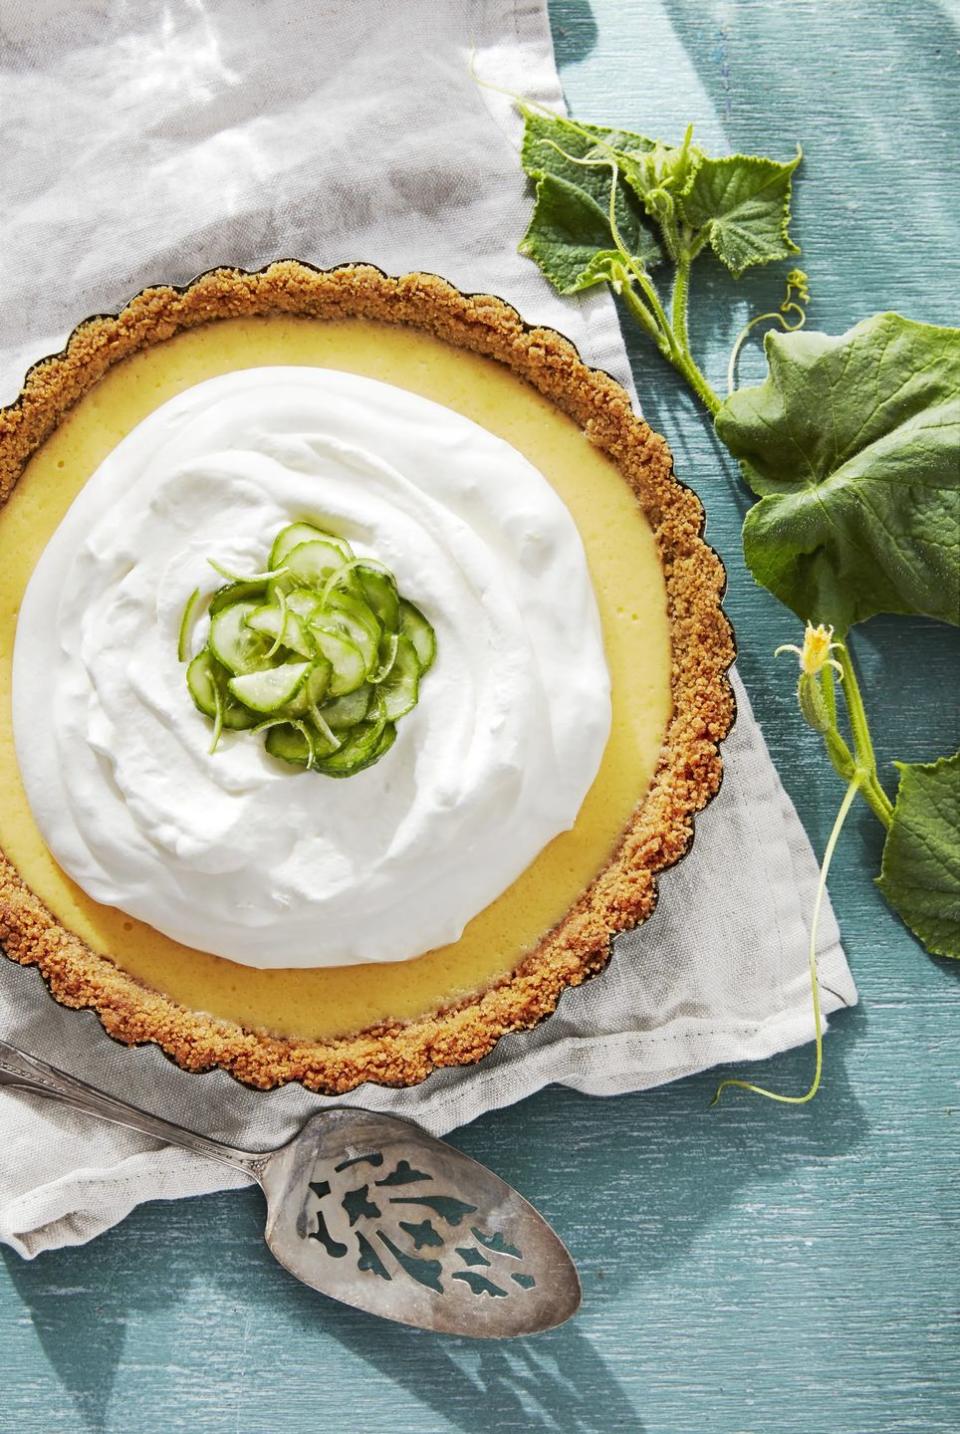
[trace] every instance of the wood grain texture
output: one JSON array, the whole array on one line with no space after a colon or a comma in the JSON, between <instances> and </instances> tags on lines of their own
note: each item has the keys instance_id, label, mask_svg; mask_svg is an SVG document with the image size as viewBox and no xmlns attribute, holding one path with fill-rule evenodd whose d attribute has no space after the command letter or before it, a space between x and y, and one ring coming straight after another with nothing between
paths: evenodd
<instances>
[{"instance_id":1,"label":"wood grain texture","mask_svg":"<svg viewBox=\"0 0 960 1434\"><path fill-rule=\"evenodd\" d=\"M864 1004L834 1023L822 1096L797 1112L736 1096L708 1111L713 1076L602 1103L554 1090L460 1132L457 1141L537 1200L568 1240L584 1274L585 1308L568 1328L499 1348L431 1337L372 1321L306 1292L274 1265L259 1242L261 1201L254 1191L144 1209L92 1246L0 1266L1 1429L30 1434L82 1431L217 1434L323 1431L629 1431L633 1434L946 1434L960 1427L958 1180L960 970L925 957L872 888L881 836L869 813L857 814L841 844L831 888ZM554 0L552 18L569 101L580 116L677 136L692 117L705 140L787 156L799 137L807 153L795 209L814 292L811 322L832 332L886 306L929 321L956 322L958 171L946 169L959 106L955 21L931 0L873 5L816 0L769 3L663 0ZM791 619L744 573L737 532L746 497L679 383L638 343L634 368L648 418L671 440L682 476L700 490L710 514L709 534L730 568L728 608L739 633L741 669L782 774L819 848L841 793L794 708L792 675L770 659L775 643L797 638ZM883 619L867 625L856 646L882 760L927 758L960 743L957 636L931 624ZM779 279L758 274L740 287L707 268L697 345L716 384L741 314L779 299ZM760 1078L788 1090L805 1085L812 1055L804 1050L759 1067Z\"/></svg>"}]
</instances>

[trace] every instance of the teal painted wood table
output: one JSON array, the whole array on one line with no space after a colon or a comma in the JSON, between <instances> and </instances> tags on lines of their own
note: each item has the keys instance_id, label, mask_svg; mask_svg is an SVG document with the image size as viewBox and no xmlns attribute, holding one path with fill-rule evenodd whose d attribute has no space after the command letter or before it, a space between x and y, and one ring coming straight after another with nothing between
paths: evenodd
<instances>
[{"instance_id":1,"label":"teal painted wood table","mask_svg":"<svg viewBox=\"0 0 960 1434\"><path fill-rule=\"evenodd\" d=\"M215 1434L406 1431L648 1431L652 1434L942 1434L960 1429L960 1249L958 1245L960 969L928 959L885 907L870 881L879 859L880 829L864 809L847 825L830 886L863 1003L833 1022L822 1095L794 1111L735 1094L711 1111L714 1075L603 1103L555 1089L459 1132L454 1140L537 1200L567 1239L584 1275L584 1307L575 1322L546 1336L496 1347L414 1333L326 1303L275 1267L261 1242L261 1196L253 1191L145 1208L95 1244L23 1262L8 1252L0 1263L0 1429L15 1434L79 1431ZM886 306L932 322L957 322L959 178L954 142L959 105L956 9L934 0L857 4L834 0L554 0L551 19L569 103L580 116L678 137L691 118L705 141L787 157L802 139L806 156L796 198L797 229L814 289L810 323L833 332ZM710 537L729 565L728 609L738 630L741 670L785 782L818 849L824 844L841 791L795 709L792 674L770 654L798 634L787 614L750 583L737 538L746 496L680 383L638 342L631 351L647 416L672 442L679 470L707 502ZM882 761L925 759L960 745L957 634L927 623L876 619L856 641ZM779 300L780 277L759 275L738 289L707 265L694 340L719 386L732 336L747 312ZM759 1078L782 1089L803 1089L813 1058L808 1048L759 1067Z\"/></svg>"}]
</instances>

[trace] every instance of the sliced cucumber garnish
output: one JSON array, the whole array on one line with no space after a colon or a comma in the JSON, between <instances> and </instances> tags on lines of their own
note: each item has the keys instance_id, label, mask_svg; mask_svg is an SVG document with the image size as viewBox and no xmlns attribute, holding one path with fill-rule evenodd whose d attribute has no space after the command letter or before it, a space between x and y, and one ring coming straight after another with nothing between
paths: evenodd
<instances>
[{"instance_id":1,"label":"sliced cucumber garnish","mask_svg":"<svg viewBox=\"0 0 960 1434\"><path fill-rule=\"evenodd\" d=\"M258 715L233 698L228 688L229 675L210 653L209 649L205 649L192 659L187 669L187 685L196 706L207 717L216 718L219 697L222 725L233 730L245 730L257 725Z\"/></svg>"},{"instance_id":2,"label":"sliced cucumber garnish","mask_svg":"<svg viewBox=\"0 0 960 1434\"><path fill-rule=\"evenodd\" d=\"M188 689L198 709L207 716L216 716L216 697L215 692L216 682L211 654L205 649L192 659L187 669L186 677Z\"/></svg>"},{"instance_id":3,"label":"sliced cucumber garnish","mask_svg":"<svg viewBox=\"0 0 960 1434\"><path fill-rule=\"evenodd\" d=\"M281 604L258 607L247 619L247 625L255 631L273 639L277 649L284 646L306 658L313 656L316 648L305 627L303 621L287 602L285 606Z\"/></svg>"},{"instance_id":4,"label":"sliced cucumber garnish","mask_svg":"<svg viewBox=\"0 0 960 1434\"><path fill-rule=\"evenodd\" d=\"M327 694L332 674L332 666L327 659L320 657L314 665L300 694L304 702L306 711L314 727L321 736L334 749L340 745L340 740L333 732L322 713L321 706Z\"/></svg>"},{"instance_id":5,"label":"sliced cucumber garnish","mask_svg":"<svg viewBox=\"0 0 960 1434\"><path fill-rule=\"evenodd\" d=\"M417 704L421 671L421 667L412 641L401 633L397 639L396 655L390 673L378 688L388 720L395 721L410 711Z\"/></svg>"},{"instance_id":6,"label":"sliced cucumber garnish","mask_svg":"<svg viewBox=\"0 0 960 1434\"><path fill-rule=\"evenodd\" d=\"M370 681L374 684L378 684L384 681L392 671L397 656L399 636L396 632L382 634L379 649L379 661L376 670L371 674Z\"/></svg>"},{"instance_id":7,"label":"sliced cucumber garnish","mask_svg":"<svg viewBox=\"0 0 960 1434\"><path fill-rule=\"evenodd\" d=\"M361 652L365 666L365 677L379 666L379 646L382 630L379 622L365 603L348 592L335 590L329 593L325 604L318 607L309 622L309 629L319 645L321 631L336 631L342 633Z\"/></svg>"},{"instance_id":8,"label":"sliced cucumber garnish","mask_svg":"<svg viewBox=\"0 0 960 1434\"><path fill-rule=\"evenodd\" d=\"M224 608L240 600L248 600L262 602L266 589L266 584L262 582L252 582L244 581L229 584L217 590L213 595L210 606L210 613L212 617Z\"/></svg>"},{"instance_id":9,"label":"sliced cucumber garnish","mask_svg":"<svg viewBox=\"0 0 960 1434\"><path fill-rule=\"evenodd\" d=\"M296 547L304 543L319 540L338 546L346 559L352 557L352 550L346 541L323 531L306 521L301 521L288 526L277 535L270 553L269 566L273 569L280 567L289 553Z\"/></svg>"},{"instance_id":10,"label":"sliced cucumber garnish","mask_svg":"<svg viewBox=\"0 0 960 1434\"><path fill-rule=\"evenodd\" d=\"M365 683L350 693L326 702L321 709L321 713L329 727L337 732L347 730L363 720L367 716L372 695L372 689Z\"/></svg>"},{"instance_id":11,"label":"sliced cucumber garnish","mask_svg":"<svg viewBox=\"0 0 960 1434\"><path fill-rule=\"evenodd\" d=\"M393 575L373 558L356 558L349 543L304 520L287 526L276 535L264 570L244 576L212 564L228 581L209 601L209 630L203 650L188 662L185 680L195 705L213 724L211 752L216 749L223 729L250 729L263 735L267 753L289 764L339 778L350 776L380 760L396 739L396 722L417 704L422 676L435 659L434 629L419 609L399 596ZM203 603L199 590L187 599L177 640L180 659L187 662Z\"/></svg>"},{"instance_id":12,"label":"sliced cucumber garnish","mask_svg":"<svg viewBox=\"0 0 960 1434\"><path fill-rule=\"evenodd\" d=\"M265 723L258 730L268 729L265 747L270 754L293 764L316 767L318 759L333 754L339 741L331 735L329 743L304 720L290 719L286 721L276 720Z\"/></svg>"},{"instance_id":13,"label":"sliced cucumber garnish","mask_svg":"<svg viewBox=\"0 0 960 1434\"><path fill-rule=\"evenodd\" d=\"M389 725L382 707L374 720L361 722L352 729L338 750L330 756L318 759L316 763L317 770L331 776L344 777L353 775L379 759L386 747L381 750L381 743Z\"/></svg>"},{"instance_id":14,"label":"sliced cucumber garnish","mask_svg":"<svg viewBox=\"0 0 960 1434\"><path fill-rule=\"evenodd\" d=\"M257 603L249 600L239 600L222 609L212 617L210 625L209 645L216 659L234 675L241 675L258 670L264 663L273 642L270 637L251 628L247 621L257 609Z\"/></svg>"},{"instance_id":15,"label":"sliced cucumber garnish","mask_svg":"<svg viewBox=\"0 0 960 1434\"><path fill-rule=\"evenodd\" d=\"M273 714L287 707L305 685L310 669L309 663L286 663L279 666L251 672L231 678L228 684L230 694L253 711L266 714Z\"/></svg>"},{"instance_id":16,"label":"sliced cucumber garnish","mask_svg":"<svg viewBox=\"0 0 960 1434\"><path fill-rule=\"evenodd\" d=\"M328 541L319 538L314 541L305 542L292 549L285 559L285 576L298 585L322 589L330 577L344 567L348 560L339 547Z\"/></svg>"},{"instance_id":17,"label":"sliced cucumber garnish","mask_svg":"<svg viewBox=\"0 0 960 1434\"><path fill-rule=\"evenodd\" d=\"M310 765L310 751L308 741L302 727L294 727L290 722L281 722L271 726L267 732L265 743L266 749L270 755L291 763L303 766Z\"/></svg>"},{"instance_id":18,"label":"sliced cucumber garnish","mask_svg":"<svg viewBox=\"0 0 960 1434\"><path fill-rule=\"evenodd\" d=\"M289 591L286 595L287 606L289 610L297 615L304 623L308 622L318 609L320 604L319 596L311 590L296 588Z\"/></svg>"},{"instance_id":19,"label":"sliced cucumber garnish","mask_svg":"<svg viewBox=\"0 0 960 1434\"><path fill-rule=\"evenodd\" d=\"M366 659L357 646L342 633L311 627L319 652L331 663L332 671L329 690L332 696L340 696L354 691L364 683L368 670Z\"/></svg>"},{"instance_id":20,"label":"sliced cucumber garnish","mask_svg":"<svg viewBox=\"0 0 960 1434\"><path fill-rule=\"evenodd\" d=\"M436 640L433 628L418 608L407 600L401 599L399 604L400 610L400 632L412 642L422 673L426 673L432 665L436 655Z\"/></svg>"},{"instance_id":21,"label":"sliced cucumber garnish","mask_svg":"<svg viewBox=\"0 0 960 1434\"><path fill-rule=\"evenodd\" d=\"M356 571L367 602L387 632L394 633L399 630L400 616L399 598L393 577L377 568L370 567L361 562Z\"/></svg>"},{"instance_id":22,"label":"sliced cucumber garnish","mask_svg":"<svg viewBox=\"0 0 960 1434\"><path fill-rule=\"evenodd\" d=\"M178 659L182 662L187 661L189 656L190 640L193 630L194 620L200 600L200 589L196 587L186 602L182 615L178 637Z\"/></svg>"},{"instance_id":23,"label":"sliced cucumber garnish","mask_svg":"<svg viewBox=\"0 0 960 1434\"><path fill-rule=\"evenodd\" d=\"M230 569L213 559L207 559L208 564L217 574L226 579L231 583L249 582L253 583L264 582L277 577L284 571L283 567L275 569L269 568L261 572L247 573L238 573Z\"/></svg>"}]
</instances>

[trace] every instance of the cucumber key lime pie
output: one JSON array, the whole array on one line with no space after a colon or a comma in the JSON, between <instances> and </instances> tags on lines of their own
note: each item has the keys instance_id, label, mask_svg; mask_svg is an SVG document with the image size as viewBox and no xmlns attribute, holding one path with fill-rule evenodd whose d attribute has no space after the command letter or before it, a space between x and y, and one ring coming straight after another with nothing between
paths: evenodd
<instances>
[{"instance_id":1,"label":"cucumber key lime pie","mask_svg":"<svg viewBox=\"0 0 960 1434\"><path fill-rule=\"evenodd\" d=\"M296 1079L319 1091L344 1092L365 1080L412 1085L436 1067L479 1060L505 1032L531 1026L609 959L613 934L642 922L655 905L655 875L687 850L694 815L720 783L718 746L732 719L729 631L720 609L723 569L702 540L700 504L674 480L665 445L632 415L626 394L551 331L528 329L502 301L462 294L430 275L391 279L364 265L321 272L288 260L254 275L219 269L183 290L148 289L117 316L86 321L63 352L32 369L18 403L0 415L0 941L10 958L38 965L58 1001L97 1010L108 1032L126 1042L156 1041L187 1070L220 1066L262 1088Z\"/></svg>"}]
</instances>

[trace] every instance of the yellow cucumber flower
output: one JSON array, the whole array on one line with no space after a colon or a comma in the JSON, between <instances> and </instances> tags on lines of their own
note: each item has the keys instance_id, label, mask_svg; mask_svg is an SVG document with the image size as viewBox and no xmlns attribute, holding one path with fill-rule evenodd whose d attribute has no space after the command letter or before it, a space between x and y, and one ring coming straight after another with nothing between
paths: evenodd
<instances>
[{"instance_id":1,"label":"yellow cucumber flower","mask_svg":"<svg viewBox=\"0 0 960 1434\"><path fill-rule=\"evenodd\" d=\"M842 676L842 667L838 660L830 656L833 651L842 648L842 644L833 640L834 627L821 624L814 626L807 621L802 648L792 644L784 644L775 649L775 657L784 652L791 652L797 655L803 676L816 676L827 665L831 666Z\"/></svg>"}]
</instances>

